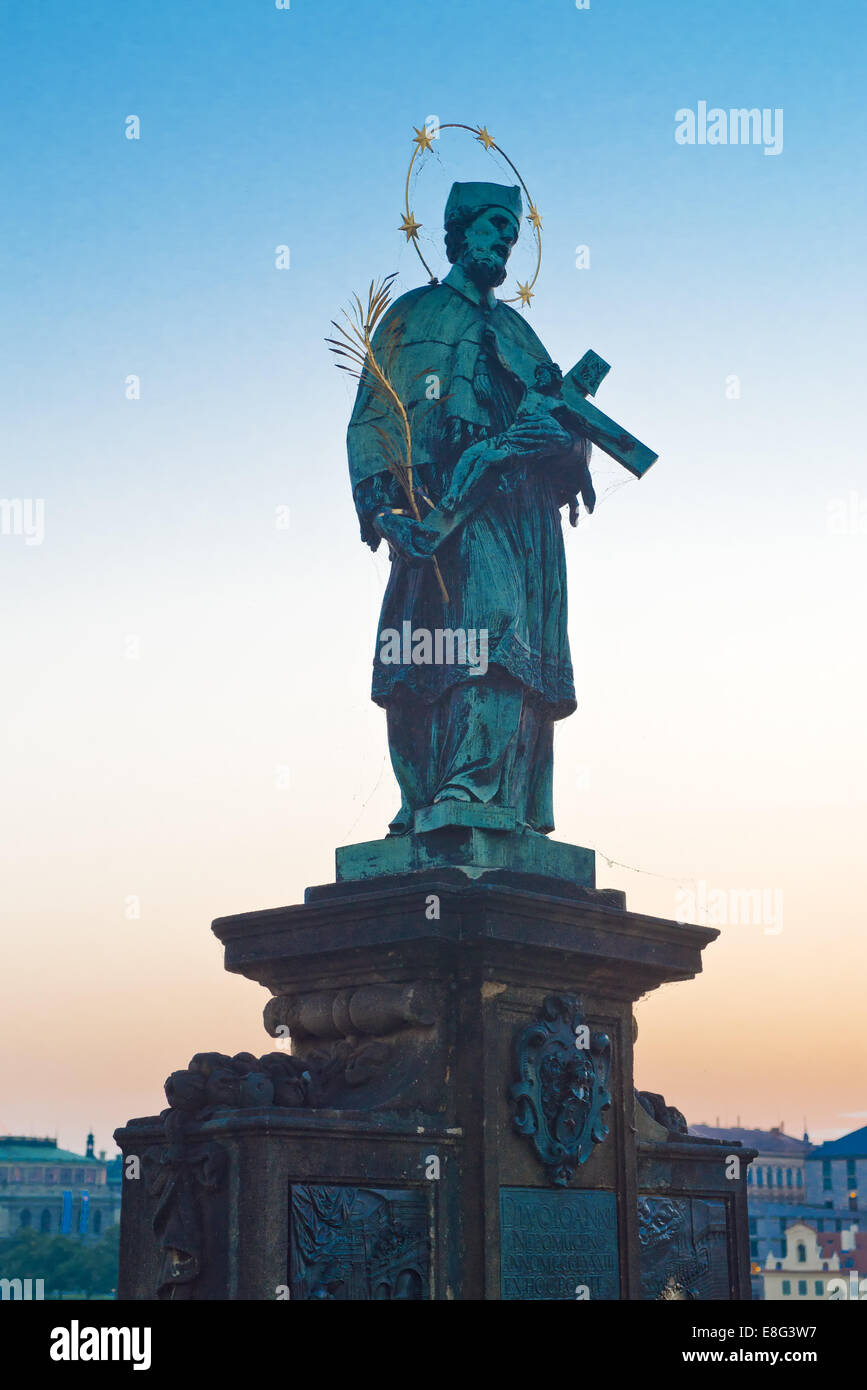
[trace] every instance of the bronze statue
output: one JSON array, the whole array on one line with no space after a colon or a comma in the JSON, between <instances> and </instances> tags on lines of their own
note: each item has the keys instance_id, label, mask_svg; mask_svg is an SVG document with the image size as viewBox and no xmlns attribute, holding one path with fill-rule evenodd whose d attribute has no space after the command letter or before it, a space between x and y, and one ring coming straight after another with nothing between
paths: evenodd
<instances>
[{"instance_id":1,"label":"bronze statue","mask_svg":"<svg viewBox=\"0 0 867 1390\"><path fill-rule=\"evenodd\" d=\"M656 457L587 402L608 366L589 353L566 380L522 314L494 296L521 228L521 189L494 183L454 183L445 208L445 246L452 268L446 277L404 294L383 314L372 337L348 431L349 470L363 540L375 550L385 538L393 562L380 616L371 698L386 709L390 755L403 800L390 826L392 835L411 832L416 811L447 800L514 809L518 826L545 834L553 830L552 777L554 724L577 708L567 628L567 586L560 508L568 506L575 525L579 496L589 512L595 501L588 465L592 438L639 473ZM389 462L390 412L369 366L382 359L411 434L412 456L412 507Z\"/></svg>"}]
</instances>

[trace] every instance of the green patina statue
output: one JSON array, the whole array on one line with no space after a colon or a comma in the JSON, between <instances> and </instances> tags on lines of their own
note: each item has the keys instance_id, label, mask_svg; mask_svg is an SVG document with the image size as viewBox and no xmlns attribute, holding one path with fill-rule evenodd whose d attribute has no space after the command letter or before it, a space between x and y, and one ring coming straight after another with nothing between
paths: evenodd
<instances>
[{"instance_id":1,"label":"green patina statue","mask_svg":"<svg viewBox=\"0 0 867 1390\"><path fill-rule=\"evenodd\" d=\"M373 353L387 343L390 378L403 404L412 439L413 478L422 503L417 515L407 509L406 497L385 458L386 424L383 400L364 371L348 431L350 475L363 539L374 551L385 537L393 563L381 611L371 697L386 710L390 755L403 800L389 828L393 836L412 831L417 811L450 800L514 810L517 825L546 835L553 829L552 778L554 724L577 708L567 628L567 586L560 508L568 505L575 525L579 497L590 512L595 499L588 467L592 440L639 476L656 457L587 401L609 368L590 352L565 379L524 317L494 296L518 236L523 212L519 188L490 183L455 183L445 209L445 245L452 268L442 283L433 282L401 296L385 313L372 339Z\"/></svg>"}]
</instances>

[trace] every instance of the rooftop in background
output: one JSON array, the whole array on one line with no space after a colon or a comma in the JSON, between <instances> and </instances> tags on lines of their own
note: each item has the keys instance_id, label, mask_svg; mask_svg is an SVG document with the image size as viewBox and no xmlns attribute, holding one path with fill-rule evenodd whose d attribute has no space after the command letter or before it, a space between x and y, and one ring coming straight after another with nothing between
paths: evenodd
<instances>
[{"instance_id":1,"label":"rooftop in background","mask_svg":"<svg viewBox=\"0 0 867 1390\"><path fill-rule=\"evenodd\" d=\"M761 1155L773 1154L781 1156L804 1157L813 1153L814 1147L806 1136L800 1139L788 1135L778 1126L767 1131L737 1127L729 1127L717 1128L704 1125L690 1125L689 1130L690 1135L730 1142L739 1142L745 1147L757 1149Z\"/></svg>"},{"instance_id":2,"label":"rooftop in background","mask_svg":"<svg viewBox=\"0 0 867 1390\"><path fill-rule=\"evenodd\" d=\"M107 1166L107 1161L90 1155L80 1154L58 1148L56 1139L24 1136L0 1135L0 1163L13 1162L17 1164L30 1162L35 1163L70 1162L93 1165Z\"/></svg>"},{"instance_id":3,"label":"rooftop in background","mask_svg":"<svg viewBox=\"0 0 867 1390\"><path fill-rule=\"evenodd\" d=\"M816 1234L820 1245L820 1255L823 1260L829 1259L832 1254L838 1254L840 1261L841 1272L853 1268L861 1275L867 1275L867 1233L856 1231L854 1235L854 1248L844 1249L844 1236L850 1233L842 1232L826 1233L820 1232Z\"/></svg>"},{"instance_id":4,"label":"rooftop in background","mask_svg":"<svg viewBox=\"0 0 867 1390\"><path fill-rule=\"evenodd\" d=\"M813 1149L811 1158L829 1159L849 1156L856 1157L867 1157L867 1125L835 1140L829 1141Z\"/></svg>"}]
</instances>

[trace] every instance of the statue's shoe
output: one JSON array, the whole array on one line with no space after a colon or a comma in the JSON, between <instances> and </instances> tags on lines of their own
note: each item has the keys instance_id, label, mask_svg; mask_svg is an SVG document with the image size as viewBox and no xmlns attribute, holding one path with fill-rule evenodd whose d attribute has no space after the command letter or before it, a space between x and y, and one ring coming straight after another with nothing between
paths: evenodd
<instances>
[{"instance_id":1,"label":"statue's shoe","mask_svg":"<svg viewBox=\"0 0 867 1390\"><path fill-rule=\"evenodd\" d=\"M414 814L404 803L389 825L388 830L388 837L402 836L410 833L413 827Z\"/></svg>"}]
</instances>

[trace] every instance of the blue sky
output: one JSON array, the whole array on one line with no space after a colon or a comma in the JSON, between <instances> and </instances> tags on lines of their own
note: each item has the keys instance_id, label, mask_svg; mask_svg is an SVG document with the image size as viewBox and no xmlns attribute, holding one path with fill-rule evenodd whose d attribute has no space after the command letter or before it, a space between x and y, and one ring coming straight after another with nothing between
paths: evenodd
<instances>
[{"instance_id":1,"label":"blue sky","mask_svg":"<svg viewBox=\"0 0 867 1390\"><path fill-rule=\"evenodd\" d=\"M6 1128L43 1126L30 1110L34 1076L68 1143L76 1138L75 1076L89 1074L104 1146L116 1121L160 1106L158 1079L202 1047L259 1046L257 996L223 975L206 923L218 914L298 899L306 884L331 877L334 845L381 835L394 808L382 715L367 701L374 631L387 562L360 547L345 475L344 432L353 394L323 345L332 315L372 278L397 269L402 291L425 277L397 230L412 129L427 117L486 124L519 168L544 216L544 261L530 320L565 369L592 346L614 365L598 402L661 454L642 483L598 459L599 510L568 539L573 646L580 711L558 734L557 834L645 872L606 869L601 880L626 889L632 906L670 916L682 878L786 890L787 930L778 940L728 939L697 983L649 1000L641 1035L647 1087L668 1092L695 1121L738 1110L745 1123L772 1123L763 1095L802 1113L804 1091L827 1133L843 1131L864 1057L843 1047L831 1096L816 1052L770 1043L767 1075L746 1100L740 1088L760 998L763 1030L777 1041L819 994L836 1018L856 1010L865 798L863 595L867 490L863 458L864 8L851 2L594 0L585 12L566 0L442 0L436 5L297 0L284 12L265 0L143 0L138 6L50 1L3 11L2 477L2 496L45 499L45 544L0 536L4 653L6 911L20 954L5 1015L33 1068L7 1106ZM675 112L698 105L783 109L784 151L676 145ZM502 175L468 136L445 133L412 195L426 233L435 232L450 179ZM114 1049L106 1062L83 1021L73 1026L59 1071L31 998L67 1016L69 978ZM743 1030L742 1054L681 1057L680 1040L709 1016ZM155 1040L147 1020L165 992L174 1022ZM829 526L830 508L854 497L849 529ZM817 951L817 921L836 934L835 950ZM122 917L128 896L142 896L140 926ZM275 786L274 766L291 768L290 794ZM291 246L291 269L275 270L277 245ZM141 139L123 138L127 115L141 118ZM140 376L141 400L125 399L124 380ZM590 246L590 269L575 269L575 246ZM274 528L277 507L290 507L289 532ZM524 280L532 250L518 246L515 262Z\"/></svg>"}]
</instances>

